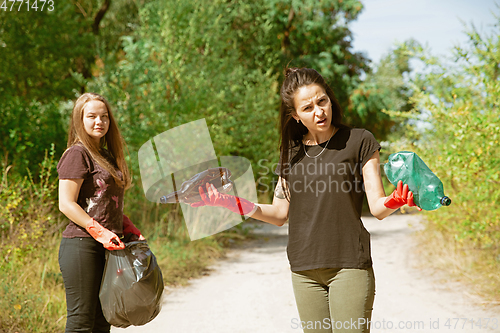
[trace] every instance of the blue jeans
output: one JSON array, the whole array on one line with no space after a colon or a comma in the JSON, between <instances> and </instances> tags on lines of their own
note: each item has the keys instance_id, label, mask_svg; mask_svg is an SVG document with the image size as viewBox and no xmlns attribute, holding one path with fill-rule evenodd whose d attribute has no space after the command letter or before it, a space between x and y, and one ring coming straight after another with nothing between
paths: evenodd
<instances>
[{"instance_id":1,"label":"blue jeans","mask_svg":"<svg viewBox=\"0 0 500 333\"><path fill-rule=\"evenodd\" d=\"M63 238L59 250L59 263L64 282L66 294L67 312L66 333L81 332L94 333L98 333L110 332L110 325L106 320L102 312L99 296L99 292L105 264L105 250L102 244L89 237L83 238Z\"/></svg>"},{"instance_id":2,"label":"blue jeans","mask_svg":"<svg viewBox=\"0 0 500 333\"><path fill-rule=\"evenodd\" d=\"M292 322L292 328L302 328L305 333L322 333L326 332L333 333L347 332L354 333L369 333L370 329L368 324L371 319L375 292L375 280L372 268L366 269L343 269L334 268L330 269L318 269L296 272L292 272L292 282L300 319Z\"/></svg>"}]
</instances>

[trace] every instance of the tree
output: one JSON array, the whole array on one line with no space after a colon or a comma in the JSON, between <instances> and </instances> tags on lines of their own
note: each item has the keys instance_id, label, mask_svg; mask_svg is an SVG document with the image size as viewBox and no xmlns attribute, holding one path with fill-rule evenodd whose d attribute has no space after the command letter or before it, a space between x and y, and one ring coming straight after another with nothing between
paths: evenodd
<instances>
[{"instance_id":1,"label":"tree","mask_svg":"<svg viewBox=\"0 0 500 333\"><path fill-rule=\"evenodd\" d=\"M408 50L409 54L421 60L427 67L413 78L414 94L412 101L415 107L409 115L421 123L425 121L427 125L407 129L407 136L413 144L410 149L417 151L435 173L440 177L453 201L452 206L438 210L428 217L445 234L480 249L498 252L500 224L498 202L500 198L500 174L498 167L500 160L500 124L498 95L500 91L500 85L498 81L498 65L500 61L500 40L498 31L489 36L483 36L472 26L468 33L469 41L468 46L456 46L451 61L446 62L430 55L420 47Z\"/></svg>"},{"instance_id":2,"label":"tree","mask_svg":"<svg viewBox=\"0 0 500 333\"><path fill-rule=\"evenodd\" d=\"M119 49L118 38L122 35L130 33L130 27L121 20L125 18L132 27L136 20L137 9L133 1L122 2L121 6L113 6L111 1L84 0L84 1L56 3L53 7L46 3L42 12L41 3L36 11L32 6L28 12L24 4L21 11L16 4L13 12L0 10L0 64L0 93L3 97L0 101L0 143L3 163L15 165L14 172L24 174L34 161L41 161L51 143L56 143L56 153L58 157L65 148L66 136L66 118L61 117L60 109L65 107L65 101L74 98L77 93L85 91L87 82L95 74L99 72L99 56L116 58Z\"/></svg>"},{"instance_id":3,"label":"tree","mask_svg":"<svg viewBox=\"0 0 500 333\"><path fill-rule=\"evenodd\" d=\"M244 4L240 2L228 2L234 18L232 24L238 35L237 45L249 66L269 70L278 77L280 83L283 79L282 73L285 66L310 67L318 70L332 87L341 105L345 111L345 122L353 126L369 128L381 139L385 138L387 125L388 118L379 111L385 108L395 107L395 103L383 98L376 102L371 100L368 113L360 95L374 94L376 89L384 89L383 86L374 87L374 81L363 85L362 75L371 73L370 62L363 54L352 51L352 34L349 29L349 23L357 18L363 7L360 1L325 0L321 1L299 1L263 0Z\"/></svg>"},{"instance_id":4,"label":"tree","mask_svg":"<svg viewBox=\"0 0 500 333\"><path fill-rule=\"evenodd\" d=\"M423 248L434 267L448 271L451 277L463 280L475 286L474 292L480 293L486 300L492 300L495 304L500 298L500 280L498 276L500 252L500 209L498 204L500 200L500 174L498 166L500 162L500 127L498 65L500 61L500 32L497 24L491 35L481 34L472 26L467 30L468 41L466 45L456 46L451 57L443 59L434 57L421 48L409 49L408 53L425 63L425 68L412 79L414 92L412 99L415 108L406 116L412 117L414 126L407 126L405 139L399 148L417 152L444 184L445 192L452 200L451 206L441 208L426 215L426 227L422 234L425 239Z\"/></svg>"},{"instance_id":5,"label":"tree","mask_svg":"<svg viewBox=\"0 0 500 333\"><path fill-rule=\"evenodd\" d=\"M166 130L196 119L205 118L210 128L216 151L219 156L235 155L244 156L255 162L263 158L270 159L277 150L277 128L272 125L277 119L276 77L260 68L249 68L245 56L238 47L238 31L232 28L235 12L223 1L180 2L176 1L160 1L147 4L140 11L141 25L134 36L123 39L125 57L113 70L106 73L90 86L93 90L101 92L116 102L124 134L132 151L137 151L141 145L153 136Z\"/></svg>"},{"instance_id":6,"label":"tree","mask_svg":"<svg viewBox=\"0 0 500 333\"><path fill-rule=\"evenodd\" d=\"M81 59L92 57L92 36L84 29L88 23L83 19L81 14L75 11L75 6L68 3L60 3L56 10L50 11L46 7L43 11L20 11L15 13L1 10L0 28L1 44L3 50L0 54L0 61L2 65L0 69L0 93L4 96L17 96L25 101L37 100L41 102L48 102L56 98L70 98L74 95L72 90L78 87L77 82L71 77L71 72L78 72Z\"/></svg>"},{"instance_id":7,"label":"tree","mask_svg":"<svg viewBox=\"0 0 500 333\"><path fill-rule=\"evenodd\" d=\"M411 58L407 50L414 49L420 45L414 40L409 40L404 43L398 45L383 58L373 71L367 73L366 78L355 88L351 92L349 101L348 110L346 118L348 123L362 127L362 125L368 126L379 140L385 140L391 133L398 132L400 135L400 130L405 127L406 122L397 121L381 111L388 110L403 112L409 111L414 107L410 101L413 92L408 78L412 70L409 64Z\"/></svg>"}]
</instances>

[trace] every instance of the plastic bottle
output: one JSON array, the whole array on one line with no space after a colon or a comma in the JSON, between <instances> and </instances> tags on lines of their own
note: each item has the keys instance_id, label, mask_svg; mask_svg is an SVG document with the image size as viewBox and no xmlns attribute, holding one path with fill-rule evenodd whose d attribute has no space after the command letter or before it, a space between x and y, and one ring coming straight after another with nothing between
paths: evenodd
<instances>
[{"instance_id":1,"label":"plastic bottle","mask_svg":"<svg viewBox=\"0 0 500 333\"><path fill-rule=\"evenodd\" d=\"M443 185L439 178L432 172L419 156L412 152L406 151L402 151L390 155L388 161L384 166L384 170L390 182L396 186L399 181L403 181L403 184L408 184L409 190L413 192L415 204L425 210L434 210L442 206L449 206L451 203L451 199L444 195Z\"/></svg>"}]
</instances>

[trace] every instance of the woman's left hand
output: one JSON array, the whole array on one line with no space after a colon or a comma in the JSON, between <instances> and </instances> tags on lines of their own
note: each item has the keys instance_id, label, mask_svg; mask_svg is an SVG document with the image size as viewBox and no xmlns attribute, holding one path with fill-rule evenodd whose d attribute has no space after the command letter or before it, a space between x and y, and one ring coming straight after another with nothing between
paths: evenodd
<instances>
[{"instance_id":1,"label":"woman's left hand","mask_svg":"<svg viewBox=\"0 0 500 333\"><path fill-rule=\"evenodd\" d=\"M142 236L138 236L134 234L130 237L130 240L129 241L133 242L131 241L144 240L146 239L141 235Z\"/></svg>"},{"instance_id":2,"label":"woman's left hand","mask_svg":"<svg viewBox=\"0 0 500 333\"><path fill-rule=\"evenodd\" d=\"M403 185L403 181L398 181L397 187L389 197L385 200L384 205L388 208L393 209L397 209L401 207L406 204L411 207L416 207L419 211L423 210L414 203L413 194L409 189L407 184Z\"/></svg>"},{"instance_id":3,"label":"woman's left hand","mask_svg":"<svg viewBox=\"0 0 500 333\"><path fill-rule=\"evenodd\" d=\"M126 235L131 233L133 234L130 239L132 241L141 240L145 240L145 239L141 233L126 215L123 215L123 234Z\"/></svg>"}]
</instances>

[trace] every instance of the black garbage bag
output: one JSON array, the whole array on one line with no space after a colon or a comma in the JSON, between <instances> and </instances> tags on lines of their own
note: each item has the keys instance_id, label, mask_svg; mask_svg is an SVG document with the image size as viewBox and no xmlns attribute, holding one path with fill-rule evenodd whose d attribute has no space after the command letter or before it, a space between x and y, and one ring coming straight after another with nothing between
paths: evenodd
<instances>
[{"instance_id":1,"label":"black garbage bag","mask_svg":"<svg viewBox=\"0 0 500 333\"><path fill-rule=\"evenodd\" d=\"M164 287L162 274L157 262L146 241L133 241L125 244L126 248L122 250L106 251L106 264L99 294L104 316L111 325L124 328L133 325L143 325L154 319L160 311L162 294Z\"/></svg>"}]
</instances>

